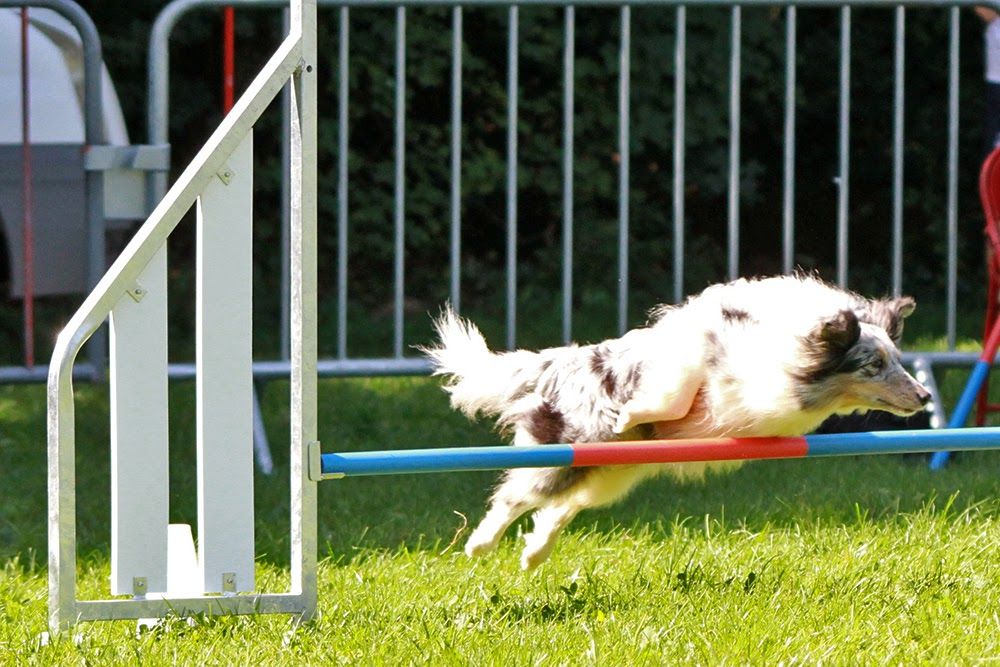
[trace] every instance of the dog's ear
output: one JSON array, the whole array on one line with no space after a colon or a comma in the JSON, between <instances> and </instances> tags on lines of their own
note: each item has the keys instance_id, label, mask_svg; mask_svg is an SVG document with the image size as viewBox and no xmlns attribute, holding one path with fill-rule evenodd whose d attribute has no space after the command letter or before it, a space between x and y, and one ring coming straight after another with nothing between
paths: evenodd
<instances>
[{"instance_id":1,"label":"dog's ear","mask_svg":"<svg viewBox=\"0 0 1000 667\"><path fill-rule=\"evenodd\" d=\"M903 331L903 320L915 311L915 300L907 295L897 298L874 300L869 302L865 320L883 328L894 343L899 345Z\"/></svg>"},{"instance_id":2,"label":"dog's ear","mask_svg":"<svg viewBox=\"0 0 1000 667\"><path fill-rule=\"evenodd\" d=\"M822 321L814 331L811 337L830 353L840 353L845 352L857 343L860 337L860 325L857 317L852 310L841 310L837 314Z\"/></svg>"},{"instance_id":3,"label":"dog's ear","mask_svg":"<svg viewBox=\"0 0 1000 667\"><path fill-rule=\"evenodd\" d=\"M801 366L792 373L802 383L807 385L819 382L840 371L850 350L859 340L861 331L858 318L854 311L845 309L820 321L803 340L803 357Z\"/></svg>"}]
</instances>

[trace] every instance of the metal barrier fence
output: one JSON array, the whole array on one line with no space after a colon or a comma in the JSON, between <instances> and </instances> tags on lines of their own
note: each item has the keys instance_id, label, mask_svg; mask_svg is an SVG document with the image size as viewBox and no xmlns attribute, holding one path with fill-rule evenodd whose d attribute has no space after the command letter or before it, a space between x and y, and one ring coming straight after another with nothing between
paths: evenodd
<instances>
[{"instance_id":1,"label":"metal barrier fence","mask_svg":"<svg viewBox=\"0 0 1000 667\"><path fill-rule=\"evenodd\" d=\"M394 144L392 310L392 354L390 358L356 359L348 358L347 277L348 232L349 58L350 13L355 9L386 6L372 0L320 1L318 5L338 11L337 183L336 358L320 364L324 374L353 374L359 363L377 373L409 373L426 371L426 363L404 357L405 227L406 46L407 8L432 6L451 8L450 187L449 298L456 307L461 306L462 202L462 127L463 7L507 6L507 112L505 200L506 346L516 347L518 334L518 164L519 12L521 7L564 6L562 145L562 258L561 331L566 342L573 338L574 235L574 71L576 8L611 7L620 11L618 98L618 204L616 329L626 331L630 293L630 103L631 29L633 8L669 7L675 11L672 240L673 295L675 303L685 297L685 145L687 105L687 12L694 7L730 8L728 179L726 261L728 278L740 276L741 89L743 17L744 8L783 7L785 52L781 245L782 268L787 273L795 268L796 228L796 65L799 11L822 7L839 9L838 97L836 191L836 282L848 287L851 159L851 48L852 10L857 7L883 7L892 20L894 77L891 146L892 166L891 291L898 295L903 289L905 55L907 12L919 9L940 9L948 25L948 68L946 136L947 158L940 182L946 198L945 302L948 349L955 349L958 275L959 35L960 10L974 3L925 0L894 7L878 0L843 2L800 0L793 2L710 0L682 4L668 0L605 1L528 0L512 4L497 1L457 3L452 0L409 0L395 4ZM169 112L169 38L178 21L194 8L232 5L239 9L280 7L278 0L175 0L159 15L150 40L149 142L166 143ZM288 329L285 315L281 331Z\"/></svg>"},{"instance_id":2,"label":"metal barrier fence","mask_svg":"<svg viewBox=\"0 0 1000 667\"><path fill-rule=\"evenodd\" d=\"M76 30L80 37L83 55L83 100L84 143L89 147L98 147L105 143L105 133L103 125L103 102L100 90L102 61L100 39L94 23L80 6L70 0L0 0L0 8L42 8L52 10L68 21ZM95 286L105 268L104 227L104 176L98 169L88 169L85 174L84 202L87 225L87 247L77 251L87 257L87 288ZM24 368L34 367L34 323L30 312L34 304L30 278L24 294ZM24 212L25 220L23 238L19 243L27 248L24 255L31 256L31 234L30 169L26 169L25 199L19 208ZM105 358L103 334L99 333L87 350L93 369L103 368ZM20 368L0 369L6 375L20 380ZM27 90L27 65L22 62L22 89ZM20 258L10 257L12 269L21 265ZM22 109L15 112L18 116L28 107L22 99ZM30 151L25 150L23 159L28 165ZM26 44L22 44L22 60L26 60ZM8 226L14 226L14 220L7 220ZM30 274L30 269L25 265L25 273ZM44 271L47 267L39 266L38 271ZM26 135L27 125L22 117ZM11 284L16 282L12 274ZM30 147L30 136L26 141ZM28 40L22 36L22 43Z\"/></svg>"}]
</instances>

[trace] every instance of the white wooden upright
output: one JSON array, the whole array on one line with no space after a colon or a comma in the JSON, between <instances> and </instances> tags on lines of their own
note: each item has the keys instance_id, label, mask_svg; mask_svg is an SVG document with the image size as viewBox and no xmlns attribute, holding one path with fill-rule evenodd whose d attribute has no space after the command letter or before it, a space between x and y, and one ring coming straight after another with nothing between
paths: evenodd
<instances>
[{"instance_id":1,"label":"white wooden upright","mask_svg":"<svg viewBox=\"0 0 1000 667\"><path fill-rule=\"evenodd\" d=\"M198 553L199 575L205 592L253 591L254 585L253 467L252 302L252 245L253 153L251 132L244 137L221 170L197 200L196 364L197 370Z\"/></svg>"},{"instance_id":2,"label":"white wooden upright","mask_svg":"<svg viewBox=\"0 0 1000 667\"><path fill-rule=\"evenodd\" d=\"M166 246L156 252L135 283L119 300L110 314L111 504L111 590L113 595L128 595L167 590L168 519L167 288Z\"/></svg>"}]
</instances>

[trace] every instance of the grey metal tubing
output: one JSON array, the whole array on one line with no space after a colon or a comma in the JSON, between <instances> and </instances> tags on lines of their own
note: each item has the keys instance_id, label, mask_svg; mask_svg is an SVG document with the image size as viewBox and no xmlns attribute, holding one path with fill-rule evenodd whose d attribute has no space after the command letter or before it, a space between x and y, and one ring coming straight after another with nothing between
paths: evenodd
<instances>
[{"instance_id":1,"label":"grey metal tubing","mask_svg":"<svg viewBox=\"0 0 1000 667\"><path fill-rule=\"evenodd\" d=\"M573 199L574 125L575 22L575 8L569 5L565 10L564 53L563 144L563 251L562 296L563 300L562 327L563 342L569 344L572 340L573 265L573 224L574 210Z\"/></svg>"},{"instance_id":2,"label":"grey metal tubing","mask_svg":"<svg viewBox=\"0 0 1000 667\"><path fill-rule=\"evenodd\" d=\"M284 8L288 6L287 0L173 0L164 7L157 16L151 30L147 62L148 89L147 94L147 132L149 144L168 144L169 122L169 39L176 24L189 12L195 9L211 7ZM167 174L155 173L150 176L152 194L158 202L166 191ZM336 3L323 1L319 4L332 5Z\"/></svg>"},{"instance_id":3,"label":"grey metal tubing","mask_svg":"<svg viewBox=\"0 0 1000 667\"><path fill-rule=\"evenodd\" d=\"M281 261L280 324L280 359L289 360L291 352L290 331L290 285L291 281L290 270L290 207L291 149L288 116L291 105L291 82L285 84L282 94L282 123L281 152L282 172L281 195ZM283 12L283 33L287 34L290 29L290 10L286 8Z\"/></svg>"},{"instance_id":4,"label":"grey metal tubing","mask_svg":"<svg viewBox=\"0 0 1000 667\"><path fill-rule=\"evenodd\" d=\"M619 235L618 239L619 253L618 280L618 335L624 334L628 327L627 317L629 286L629 191L630 134L629 130L630 108L629 100L630 94L631 7L625 6L620 9L621 27L619 62L619 212Z\"/></svg>"},{"instance_id":5,"label":"grey metal tubing","mask_svg":"<svg viewBox=\"0 0 1000 667\"><path fill-rule=\"evenodd\" d=\"M452 9L452 68L451 91L451 169L450 205L451 209L450 266L450 302L455 311L460 313L461 281L461 143L462 121L462 64L463 16L461 6Z\"/></svg>"},{"instance_id":6,"label":"grey metal tubing","mask_svg":"<svg viewBox=\"0 0 1000 667\"><path fill-rule=\"evenodd\" d=\"M272 475L274 466L260 403L260 396L263 392L263 381L255 381L253 385L252 398L253 445L254 457L258 468L262 474Z\"/></svg>"},{"instance_id":7,"label":"grey metal tubing","mask_svg":"<svg viewBox=\"0 0 1000 667\"><path fill-rule=\"evenodd\" d=\"M404 250L405 190L405 78L406 56L406 8L401 6L396 9L395 94L395 146L394 265L394 315L393 320L394 334L393 353L396 358L402 357L403 346Z\"/></svg>"},{"instance_id":8,"label":"grey metal tubing","mask_svg":"<svg viewBox=\"0 0 1000 667\"><path fill-rule=\"evenodd\" d=\"M955 6L951 11L949 46L948 141L947 223L948 246L947 251L947 316L946 332L948 348L954 350L956 343L957 277L957 236L958 232L957 211L958 136L959 110L958 86L959 68L959 9Z\"/></svg>"},{"instance_id":9,"label":"grey metal tubing","mask_svg":"<svg viewBox=\"0 0 1000 667\"><path fill-rule=\"evenodd\" d=\"M685 231L684 208L685 168L685 137L686 91L686 6L682 5L676 9L676 26L674 62L674 126L673 159L673 219L674 271L674 303L680 303L684 295L684 251Z\"/></svg>"},{"instance_id":10,"label":"grey metal tubing","mask_svg":"<svg viewBox=\"0 0 1000 667\"><path fill-rule=\"evenodd\" d=\"M348 108L349 92L349 7L340 7L338 74L339 78L338 121L338 173L337 198L338 202L337 221L338 244L337 249L337 356L342 359L347 357L347 309L348 291L347 287L348 243L348 178L349 122Z\"/></svg>"},{"instance_id":11,"label":"grey metal tubing","mask_svg":"<svg viewBox=\"0 0 1000 667\"><path fill-rule=\"evenodd\" d=\"M517 133L518 111L518 44L519 20L518 7L514 4L509 10L508 49L508 61L507 156L506 214L507 236L507 347L512 350L516 347L517 249Z\"/></svg>"},{"instance_id":12,"label":"grey metal tubing","mask_svg":"<svg viewBox=\"0 0 1000 667\"><path fill-rule=\"evenodd\" d=\"M78 33L81 39L84 61L84 126L85 142L89 145L99 145L104 143L103 115L103 103L101 94L102 68L102 47L100 37L96 27L89 15L81 6L72 0L0 0L0 8L19 8L24 6L49 9L57 13L70 22Z\"/></svg>"},{"instance_id":13,"label":"grey metal tubing","mask_svg":"<svg viewBox=\"0 0 1000 667\"><path fill-rule=\"evenodd\" d=\"M905 70L905 7L897 6L895 13L894 84L893 149L893 189L892 202L893 212L892 235L892 285L893 295L899 297L902 292L902 249L903 227L903 166L904 110L905 99L904 94Z\"/></svg>"},{"instance_id":14,"label":"grey metal tubing","mask_svg":"<svg viewBox=\"0 0 1000 667\"><path fill-rule=\"evenodd\" d=\"M839 126L838 132L839 142L839 163L837 180L838 192L837 221L837 284L843 288L847 288L848 272L848 242L849 162L850 71L851 8L846 6L841 8L840 73Z\"/></svg>"},{"instance_id":15,"label":"grey metal tubing","mask_svg":"<svg viewBox=\"0 0 1000 667\"><path fill-rule=\"evenodd\" d=\"M796 115L795 111L796 93L797 16L795 5L787 7L786 24L786 46L785 55L786 63L785 96L784 150L783 193L783 271L788 274L794 269L795 224L795 174L794 170L796 146L795 140Z\"/></svg>"},{"instance_id":16,"label":"grey metal tubing","mask_svg":"<svg viewBox=\"0 0 1000 667\"><path fill-rule=\"evenodd\" d=\"M103 73L102 45L97 28L88 14L79 4L70 0L0 0L0 8L18 8L24 6L48 9L57 13L71 23L80 37L83 51L84 71L84 141L87 146L103 145L105 141L103 103L101 92ZM88 287L94 287L105 272L105 239L103 175L100 171L86 170L85 175L85 202L88 231ZM102 378L106 361L106 334L103 328L92 335L87 348L87 355L95 372Z\"/></svg>"},{"instance_id":17,"label":"grey metal tubing","mask_svg":"<svg viewBox=\"0 0 1000 667\"><path fill-rule=\"evenodd\" d=\"M731 9L731 26L729 100L730 104L729 165L728 220L728 279L733 280L739 276L739 237L740 159L741 67L741 42L742 24L741 7L737 5Z\"/></svg>"}]
</instances>

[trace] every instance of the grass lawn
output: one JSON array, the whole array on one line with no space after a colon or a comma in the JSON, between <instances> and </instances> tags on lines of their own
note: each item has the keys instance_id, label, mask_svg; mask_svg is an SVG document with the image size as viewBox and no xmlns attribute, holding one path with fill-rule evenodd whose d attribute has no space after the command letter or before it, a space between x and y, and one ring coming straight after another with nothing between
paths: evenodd
<instances>
[{"instance_id":1,"label":"grass lawn","mask_svg":"<svg viewBox=\"0 0 1000 667\"><path fill-rule=\"evenodd\" d=\"M0 387L0 664L389 664L550 665L573 664L967 664L1000 660L1000 520L1000 451L965 455L944 472L930 473L920 458L878 457L761 462L701 484L681 486L665 478L648 483L612 509L584 513L570 526L550 560L532 574L518 570L517 525L496 554L472 562L463 555L461 527L480 518L493 473L409 476L331 481L320 485L320 616L304 626L285 616L174 619L138 636L133 622L83 624L77 642L65 638L43 647L36 637L46 629L46 571L44 387ZM472 424L450 411L436 381L421 378L328 380L320 383L321 437L326 451L500 442L487 423ZM85 385L78 390L78 525L81 596L107 597L109 524L106 391ZM288 581L287 383L269 383L262 399L277 467L274 476L256 476L259 589L283 591ZM171 387L172 433L171 521L195 523L193 384ZM964 377L961 371L939 380L948 395L956 395Z\"/></svg>"}]
</instances>

